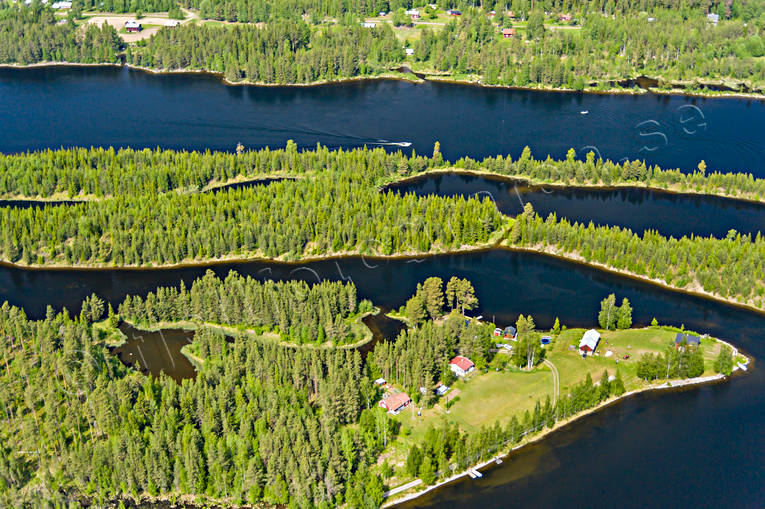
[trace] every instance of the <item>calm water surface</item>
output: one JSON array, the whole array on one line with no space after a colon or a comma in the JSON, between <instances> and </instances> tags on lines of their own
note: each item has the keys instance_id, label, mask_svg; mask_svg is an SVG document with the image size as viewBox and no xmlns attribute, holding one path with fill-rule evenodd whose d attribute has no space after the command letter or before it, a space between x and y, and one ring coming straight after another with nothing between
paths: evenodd
<instances>
[{"instance_id":1,"label":"calm water surface","mask_svg":"<svg viewBox=\"0 0 765 509\"><path fill-rule=\"evenodd\" d=\"M527 144L536 156L562 158L571 147L583 154L591 149L612 160L643 158L664 167L694 169L703 158L709 170L748 171L765 177L765 102L751 99L708 99L646 94L641 96L558 93L495 89L434 83L416 84L394 81L359 82L317 87L274 87L224 86L218 77L206 75L154 75L122 68L60 68L0 69L0 152L10 152L74 146L118 146L234 150L238 142L250 148L283 146L291 138L301 147L312 148L318 143L332 147L378 146L430 154L435 141L440 141L443 155L452 161L463 156L479 157L510 153L516 158ZM394 144L411 143L406 149Z\"/></svg>"},{"instance_id":2,"label":"calm water surface","mask_svg":"<svg viewBox=\"0 0 765 509\"><path fill-rule=\"evenodd\" d=\"M639 233L649 229L678 238L687 235L725 237L730 229L755 236L759 232L765 232L765 204L702 195L676 194L637 188L592 189L571 187L531 186L505 179L455 174L432 174L389 188L402 193L411 192L421 196L435 194L443 196L486 196L493 200L501 212L512 215L522 212L525 203L531 203L536 211L543 217L555 212L557 217L585 223L592 221L596 224L623 226Z\"/></svg>"},{"instance_id":3,"label":"calm water surface","mask_svg":"<svg viewBox=\"0 0 765 509\"><path fill-rule=\"evenodd\" d=\"M596 149L604 158L640 157L665 167L693 168L704 158L709 169L747 170L765 178L765 109L760 101L737 99L712 100L647 95L638 97L510 91L441 84L418 85L388 81L299 88L225 87L217 78L200 75L155 76L125 69L0 69L0 152L89 145L233 150L238 141L248 147L283 146L289 137L305 148L320 143L333 147L384 146L397 151L403 141L419 153L430 153L437 139L447 159L509 153L516 157L527 144L537 156L563 157L570 146L581 152ZM599 301L610 292L631 299L636 325L648 324L651 319L717 335L735 343L755 358L754 370L727 383L670 393L641 395L587 417L514 456L501 467L490 469L482 480L458 482L412 503L408 507L501 507L516 506L615 507L765 507L765 376L757 364L765 357L765 318L758 314L536 254L494 250L464 255L395 260L352 258L305 264L243 263L211 266L222 277L231 269L260 278L319 280L352 278L361 296L383 307L399 307L426 276L467 277L475 283L483 315L503 324L514 322L519 313L532 313L539 327L550 327L557 315L566 326L595 325ZM719 234L729 226L745 231L762 230L762 214L756 209L704 198L695 200L629 191L587 193L578 189L541 195L540 190L526 189L519 193L539 211L557 210L559 216L628 225L632 228ZM0 266L0 299L25 307L30 316L42 318L48 305L77 312L82 298L94 292L116 305L128 294L144 294L160 285L189 284L207 268L84 271L62 270L28 271ZM447 180L423 184L463 193L485 190L486 182ZM142 338L155 357L171 363L185 340L181 333L167 348ZM514 207L508 188L496 187L500 207ZM396 331L384 324L371 327L390 337ZM120 353L128 361L139 352L126 349Z\"/></svg>"}]
</instances>

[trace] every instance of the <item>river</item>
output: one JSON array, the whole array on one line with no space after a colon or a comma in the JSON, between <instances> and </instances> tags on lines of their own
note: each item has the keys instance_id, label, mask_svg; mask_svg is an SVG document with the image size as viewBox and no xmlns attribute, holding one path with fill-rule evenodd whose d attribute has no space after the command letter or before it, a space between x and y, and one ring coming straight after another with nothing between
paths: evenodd
<instances>
[{"instance_id":1,"label":"river","mask_svg":"<svg viewBox=\"0 0 765 509\"><path fill-rule=\"evenodd\" d=\"M611 160L644 158L649 163L671 168L694 169L703 158L709 170L746 171L765 177L765 130L763 124L765 101L739 98L711 99L661 95L609 95L511 90L431 82L420 84L398 81L365 81L313 87L276 87L224 86L217 76L201 74L156 75L126 68L51 67L24 69L0 68L0 153L74 146L117 146L233 150L240 141L246 148L283 147L289 138L305 149L320 143L332 147L378 146L430 154L436 141L440 141L443 155L451 161L463 156L478 158L502 153L517 157L526 145L539 157L563 158L570 147L582 154L592 150ZM395 143L412 143L406 148Z\"/></svg>"},{"instance_id":2,"label":"river","mask_svg":"<svg viewBox=\"0 0 765 509\"><path fill-rule=\"evenodd\" d=\"M288 137L307 148L319 142L333 147L406 141L418 152L430 152L438 139L447 158L517 153L528 144L538 156L562 157L569 147L595 146L605 158L644 156L650 162L690 169L704 158L710 169L745 169L765 177L763 105L760 101L737 99L699 99L647 95L636 97L514 91L430 83L422 85L389 81L297 88L225 87L214 77L203 75L156 76L125 69L0 69L0 151L11 152L49 147L103 145L232 150L238 141L249 147L282 146ZM399 307L426 276L465 277L474 282L481 305L478 312L502 325L514 322L519 313L532 313L539 327L550 327L557 316L567 326L595 325L599 301L610 292L631 300L636 325L646 325L652 319L715 335L734 343L755 359L752 370L725 383L665 393L644 393L595 413L512 455L503 466L489 469L482 480L462 480L409 503L405 507L506 507L515 505L585 507L765 506L765 375L758 365L765 356L765 315L537 254L496 249L466 254L390 260L356 257L301 264L255 262L218 264L208 268L223 276L231 269L260 278L319 280L352 278L361 296L383 307ZM675 231L720 233L733 224L748 232L761 228L761 215L746 206L702 198L649 196L637 191L599 191L584 200L581 189L558 192L546 202L537 189L521 192L540 210L559 210L559 215ZM92 291L116 305L127 294L144 294L161 285L188 284L209 267L149 270L26 270L2 266L0 270L0 299L25 308L31 317L43 317L48 305L77 312L82 299ZM441 179L441 191L475 192L471 186L486 187L486 182L466 181ZM182 336L168 355L188 341Z\"/></svg>"},{"instance_id":3,"label":"river","mask_svg":"<svg viewBox=\"0 0 765 509\"><path fill-rule=\"evenodd\" d=\"M654 230L663 235L679 238L686 235L725 237L731 229L754 236L759 232L765 232L765 204L705 195L679 194L634 187L602 188L588 188L545 186L533 186L506 178L447 173L428 175L390 186L388 189L402 193L414 193L419 196L430 195L452 196L456 195L489 197L503 214L514 215L521 213L526 203L531 203L535 211L544 218L554 212L558 217L580 222L626 227L641 235L646 230Z\"/></svg>"}]
</instances>

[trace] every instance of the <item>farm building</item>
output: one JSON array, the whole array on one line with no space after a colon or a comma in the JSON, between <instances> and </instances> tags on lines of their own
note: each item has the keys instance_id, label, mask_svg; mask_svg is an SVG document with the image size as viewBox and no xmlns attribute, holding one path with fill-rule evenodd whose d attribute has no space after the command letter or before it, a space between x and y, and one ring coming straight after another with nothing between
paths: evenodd
<instances>
[{"instance_id":1,"label":"farm building","mask_svg":"<svg viewBox=\"0 0 765 509\"><path fill-rule=\"evenodd\" d=\"M579 343L579 352L584 356L588 355L592 355L595 351L599 343L600 339L600 333L593 329L590 329L585 332L582 338Z\"/></svg>"},{"instance_id":2,"label":"farm building","mask_svg":"<svg viewBox=\"0 0 765 509\"><path fill-rule=\"evenodd\" d=\"M380 401L379 406L387 410L387 412L393 414L397 414L411 403L411 400L407 394L402 392L387 397Z\"/></svg>"},{"instance_id":3,"label":"farm building","mask_svg":"<svg viewBox=\"0 0 765 509\"><path fill-rule=\"evenodd\" d=\"M140 32L142 29L142 25L134 20L130 20L125 23L124 27L127 33L128 32Z\"/></svg>"},{"instance_id":4,"label":"farm building","mask_svg":"<svg viewBox=\"0 0 765 509\"><path fill-rule=\"evenodd\" d=\"M463 377L474 370L474 363L467 358L463 356L457 356L450 361L450 369L458 376Z\"/></svg>"}]
</instances>

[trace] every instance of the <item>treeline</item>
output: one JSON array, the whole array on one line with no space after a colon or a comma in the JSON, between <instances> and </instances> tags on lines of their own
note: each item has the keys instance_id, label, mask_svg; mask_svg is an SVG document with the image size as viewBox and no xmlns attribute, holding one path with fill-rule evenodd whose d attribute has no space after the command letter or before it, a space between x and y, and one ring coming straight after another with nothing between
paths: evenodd
<instances>
[{"instance_id":1,"label":"treeline","mask_svg":"<svg viewBox=\"0 0 765 509\"><path fill-rule=\"evenodd\" d=\"M704 360L701 348L694 345L681 344L668 346L663 353L641 355L637 367L637 376L647 381L659 379L686 378L694 378L702 375L704 371ZM721 371L726 367L720 362L716 362L715 367Z\"/></svg>"},{"instance_id":2,"label":"treeline","mask_svg":"<svg viewBox=\"0 0 765 509\"><path fill-rule=\"evenodd\" d=\"M273 83L305 83L374 74L385 70L403 59L404 51L390 27L385 25L369 31L357 25L320 28L312 28L301 19L273 21L262 27L252 25L218 26L186 24L169 30L161 30L136 48L130 47L127 52L127 63L159 69L199 69L223 73L230 82L244 79L254 82Z\"/></svg>"},{"instance_id":3,"label":"treeline","mask_svg":"<svg viewBox=\"0 0 765 509\"><path fill-rule=\"evenodd\" d=\"M35 4L29 8L0 1L0 64L31 64L41 62L112 63L119 61L117 55L122 43L115 29L107 24L101 27L89 25L80 32L76 30L74 24L64 20L58 23L51 9L40 4Z\"/></svg>"},{"instance_id":4,"label":"treeline","mask_svg":"<svg viewBox=\"0 0 765 509\"><path fill-rule=\"evenodd\" d=\"M211 270L202 277L194 281L188 290L182 280L180 287L159 288L145 297L128 295L118 309L120 318L139 324L193 320L229 325L241 325L252 328L258 333L265 331L273 331L298 344L313 342L321 344L328 340L340 344L357 340L352 334L346 319L358 313L372 311L372 304L368 301L358 302L354 283L324 282L311 286L302 281L260 282L250 277L242 277L233 270L223 279L219 279Z\"/></svg>"},{"instance_id":5,"label":"treeline","mask_svg":"<svg viewBox=\"0 0 765 509\"><path fill-rule=\"evenodd\" d=\"M432 169L454 167L459 170L483 171L505 176L527 178L534 182L585 185L633 184L718 195L739 196L759 201L765 198L765 179L756 178L750 173L708 172L703 160L696 171L685 173L677 169L662 169L638 160L616 163L595 158L594 152L577 154L572 148L564 160L535 159L527 146L515 161L510 155L480 159L462 158L453 163L444 160L437 145L432 156L364 148L330 150L319 145L315 150L301 150L289 139L285 148L242 151L238 153L155 150L84 148L61 149L0 156L0 197L48 198L61 195L72 198L154 194L172 191L194 192L237 178L254 178L270 175L299 176L303 174L350 168L370 186L413 176Z\"/></svg>"},{"instance_id":6,"label":"treeline","mask_svg":"<svg viewBox=\"0 0 765 509\"><path fill-rule=\"evenodd\" d=\"M573 386L569 393L561 397L554 405L548 396L543 404L538 400L532 412L526 411L520 418L513 416L503 427L498 421L492 426L485 426L474 432L462 433L455 427L447 426L439 429L433 428L428 429L420 445L415 445L410 449L404 468L411 476L421 478L426 485L433 484L437 479L447 477L492 457L496 454L547 428L551 428L558 422L596 405L612 396L621 396L625 390L619 369L611 381L608 373L604 370L599 384L595 385L589 372L584 381Z\"/></svg>"},{"instance_id":7,"label":"treeline","mask_svg":"<svg viewBox=\"0 0 765 509\"><path fill-rule=\"evenodd\" d=\"M170 264L188 260L198 260L237 256L245 257L292 258L352 252L389 255L394 253L439 251L486 243L502 224L502 216L488 199L401 196L395 193L380 193L359 175L350 161L345 165L305 179L280 181L264 186L190 195L169 193L158 196L120 196L110 200L92 201L69 206L19 209L10 207L0 209L0 256L7 261L40 264L48 263L130 265Z\"/></svg>"},{"instance_id":8,"label":"treeline","mask_svg":"<svg viewBox=\"0 0 765 509\"><path fill-rule=\"evenodd\" d=\"M418 328L410 328L401 332L396 340L378 343L367 359L373 377L380 376L405 388L411 394L419 393L419 386L431 389L440 381L448 385L453 379L453 375L449 368L449 361L457 354L466 356L479 367L485 366L491 358L490 349L493 345L492 340L492 326L484 323L478 324L472 321L466 324L464 318L452 315L447 318L444 324L438 326L432 321L428 321ZM427 390L426 397L432 397L433 390Z\"/></svg>"},{"instance_id":9,"label":"treeline","mask_svg":"<svg viewBox=\"0 0 765 509\"><path fill-rule=\"evenodd\" d=\"M509 239L511 245L553 250L561 254L578 256L588 262L594 262L660 281L677 288L694 290L698 288L710 293L760 308L765 304L765 239L758 231L757 236L743 235L732 229L725 239L694 237L668 238L650 230L640 235L619 227L597 227L591 222L587 224L571 223L565 219L558 221L554 213L544 220L529 208L515 220Z\"/></svg>"},{"instance_id":10,"label":"treeline","mask_svg":"<svg viewBox=\"0 0 765 509\"><path fill-rule=\"evenodd\" d=\"M762 24L722 20L719 26L711 26L701 8L690 15L670 10L655 10L650 23L647 14L635 11L612 18L591 11L581 20L582 30L550 30L544 28L541 12L536 10L537 23L532 12L526 31L504 40L492 20L483 14L468 16L439 30L423 29L421 36L413 45L413 58L424 67L457 75L472 74L480 75L483 83L516 86L540 85L578 89L586 88L593 81L619 80L644 74L668 80L691 80L697 78L735 78L761 84L765 81L765 65L760 57L765 55L765 43Z\"/></svg>"},{"instance_id":11,"label":"treeline","mask_svg":"<svg viewBox=\"0 0 765 509\"><path fill-rule=\"evenodd\" d=\"M94 495L100 503L135 494L176 497L182 494L204 505L211 499L233 505L266 503L272 505L378 507L382 501L383 481L369 470L389 438L395 437L396 426L380 408L369 407L364 390L374 387L363 374L359 351L328 349L291 349L241 336L231 342L207 329L198 332L194 340L195 353L203 359L195 379L186 380L180 385L166 376L155 378L127 369L101 346L88 318L50 312L44 320L30 322L21 310L5 304L0 308L0 379L4 388L0 395L0 506L39 506L44 503L63 507Z\"/></svg>"}]
</instances>

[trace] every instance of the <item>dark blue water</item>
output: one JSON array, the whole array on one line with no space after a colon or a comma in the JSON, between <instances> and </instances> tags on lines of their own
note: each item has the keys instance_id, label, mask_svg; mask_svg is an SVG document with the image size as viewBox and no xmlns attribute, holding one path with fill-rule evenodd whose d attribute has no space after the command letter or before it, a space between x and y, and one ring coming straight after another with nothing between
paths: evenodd
<instances>
[{"instance_id":1,"label":"dark blue water","mask_svg":"<svg viewBox=\"0 0 765 509\"><path fill-rule=\"evenodd\" d=\"M562 158L571 147L583 154L591 150L613 160L642 158L668 168L694 169L703 158L709 170L746 171L765 177L765 102L747 99L711 99L648 95L634 96L506 90L433 83L417 84L394 81L358 82L320 87L274 87L224 86L217 77L206 75L154 75L122 68L60 68L0 69L0 151L9 152L75 146L117 146L233 150L239 141L248 148L283 146L289 138L310 149L318 143L332 147L378 146L430 154L435 141L440 141L443 155L451 161L462 156L480 157L509 153L516 158L527 144L536 156ZM389 144L399 142L412 143L408 148Z\"/></svg>"},{"instance_id":2,"label":"dark blue water","mask_svg":"<svg viewBox=\"0 0 765 509\"><path fill-rule=\"evenodd\" d=\"M654 230L664 235L678 238L691 235L725 237L731 229L755 237L758 232L765 232L765 204L704 195L670 193L640 188L625 187L615 188L589 188L542 186L532 186L509 179L460 174L432 174L388 187L392 190L403 193L411 192L418 195L465 196L486 196L493 200L501 212L511 215L522 213L526 203L531 203L537 213L544 218L554 212L557 217L586 224L591 221L597 225L611 225L624 227L641 234L646 230Z\"/></svg>"}]
</instances>

